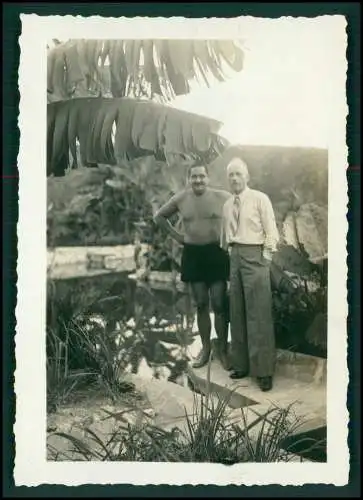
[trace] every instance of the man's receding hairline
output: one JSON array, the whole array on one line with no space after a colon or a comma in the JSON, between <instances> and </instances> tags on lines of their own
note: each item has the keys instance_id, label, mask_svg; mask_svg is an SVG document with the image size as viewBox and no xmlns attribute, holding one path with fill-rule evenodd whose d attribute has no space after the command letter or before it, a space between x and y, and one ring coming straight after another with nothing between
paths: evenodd
<instances>
[{"instance_id":1,"label":"man's receding hairline","mask_svg":"<svg viewBox=\"0 0 363 500\"><path fill-rule=\"evenodd\" d=\"M246 162L242 159L238 157L234 157L236 158L232 158L227 165L227 171L231 166L237 164L235 165L243 166L246 170L248 173L248 167Z\"/></svg>"}]
</instances>

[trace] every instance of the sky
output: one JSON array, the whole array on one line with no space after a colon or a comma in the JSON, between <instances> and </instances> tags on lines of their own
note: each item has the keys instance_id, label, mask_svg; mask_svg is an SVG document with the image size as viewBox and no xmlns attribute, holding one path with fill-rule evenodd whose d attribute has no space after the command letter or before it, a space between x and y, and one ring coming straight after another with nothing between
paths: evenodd
<instances>
[{"instance_id":1,"label":"sky","mask_svg":"<svg viewBox=\"0 0 363 500\"><path fill-rule=\"evenodd\" d=\"M291 146L328 147L332 126L337 115L335 107L337 100L337 82L341 83L341 58L335 56L341 54L341 31L337 31L335 23L320 19L295 19L291 18L269 19L245 17L242 22L240 33L244 40L245 52L244 69L239 73L230 72L229 78L223 83L216 81L211 88L201 87L197 84L191 85L192 90L190 94L177 97L171 104L176 107L220 120L223 124L219 133L233 143L248 145L278 145Z\"/></svg>"},{"instance_id":2,"label":"sky","mask_svg":"<svg viewBox=\"0 0 363 500\"><path fill-rule=\"evenodd\" d=\"M342 41L336 38L334 30L322 29L319 23L309 24L287 22L278 24L271 19L268 23L260 21L247 25L244 34L246 51L243 70L222 83L217 82L209 89L196 87L189 95L176 97L174 106L218 119L225 123L219 132L233 143L246 144L327 147L329 128L329 111L334 104L330 82L338 70L334 58L334 44Z\"/></svg>"}]
</instances>

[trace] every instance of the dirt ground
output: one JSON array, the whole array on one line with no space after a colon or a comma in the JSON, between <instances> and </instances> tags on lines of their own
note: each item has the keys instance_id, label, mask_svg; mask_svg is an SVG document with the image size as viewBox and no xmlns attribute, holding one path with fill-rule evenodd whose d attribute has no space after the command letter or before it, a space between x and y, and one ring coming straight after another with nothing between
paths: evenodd
<instances>
[{"instance_id":1,"label":"dirt ground","mask_svg":"<svg viewBox=\"0 0 363 500\"><path fill-rule=\"evenodd\" d=\"M112 399L103 388L98 385L74 392L65 404L60 405L55 411L47 415L47 460L85 460L80 456L70 451L71 445L70 441L56 434L61 433L69 434L85 442L94 448L94 444L90 440L90 436L84 431L88 428L92 431L105 443L109 440L110 436L120 425L117 419L110 417L110 414L122 415L123 423L134 424L144 418L153 417L154 412L145 394L139 391L133 391L122 394L116 399Z\"/></svg>"}]
</instances>

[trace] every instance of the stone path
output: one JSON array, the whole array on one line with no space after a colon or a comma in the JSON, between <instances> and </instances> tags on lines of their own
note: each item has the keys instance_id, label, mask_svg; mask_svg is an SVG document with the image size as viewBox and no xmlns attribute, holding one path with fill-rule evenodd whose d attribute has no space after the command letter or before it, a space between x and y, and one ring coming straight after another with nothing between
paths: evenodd
<instances>
[{"instance_id":1,"label":"stone path","mask_svg":"<svg viewBox=\"0 0 363 500\"><path fill-rule=\"evenodd\" d=\"M210 376L210 388L216 393L227 397L232 394L231 401L231 406L235 408L247 407L252 418L257 418L273 406L285 408L291 405L296 418L304 422L299 428L299 432L326 426L326 361L309 356L295 355L290 360L290 354L280 350L279 355L273 389L268 392L262 392L254 379L248 378L233 382L217 360L211 361ZM201 392L206 391L207 386L208 368L204 367L197 369L189 367L188 372L193 383Z\"/></svg>"}]
</instances>

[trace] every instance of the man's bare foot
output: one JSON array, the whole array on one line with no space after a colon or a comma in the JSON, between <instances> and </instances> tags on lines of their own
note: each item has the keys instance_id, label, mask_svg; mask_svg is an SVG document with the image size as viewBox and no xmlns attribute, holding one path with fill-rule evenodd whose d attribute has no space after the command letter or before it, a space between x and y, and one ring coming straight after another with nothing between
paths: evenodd
<instances>
[{"instance_id":1,"label":"man's bare foot","mask_svg":"<svg viewBox=\"0 0 363 500\"><path fill-rule=\"evenodd\" d=\"M204 366L208 363L210 355L210 349L207 349L203 348L195 360L192 364L192 367L195 368L200 368Z\"/></svg>"}]
</instances>

